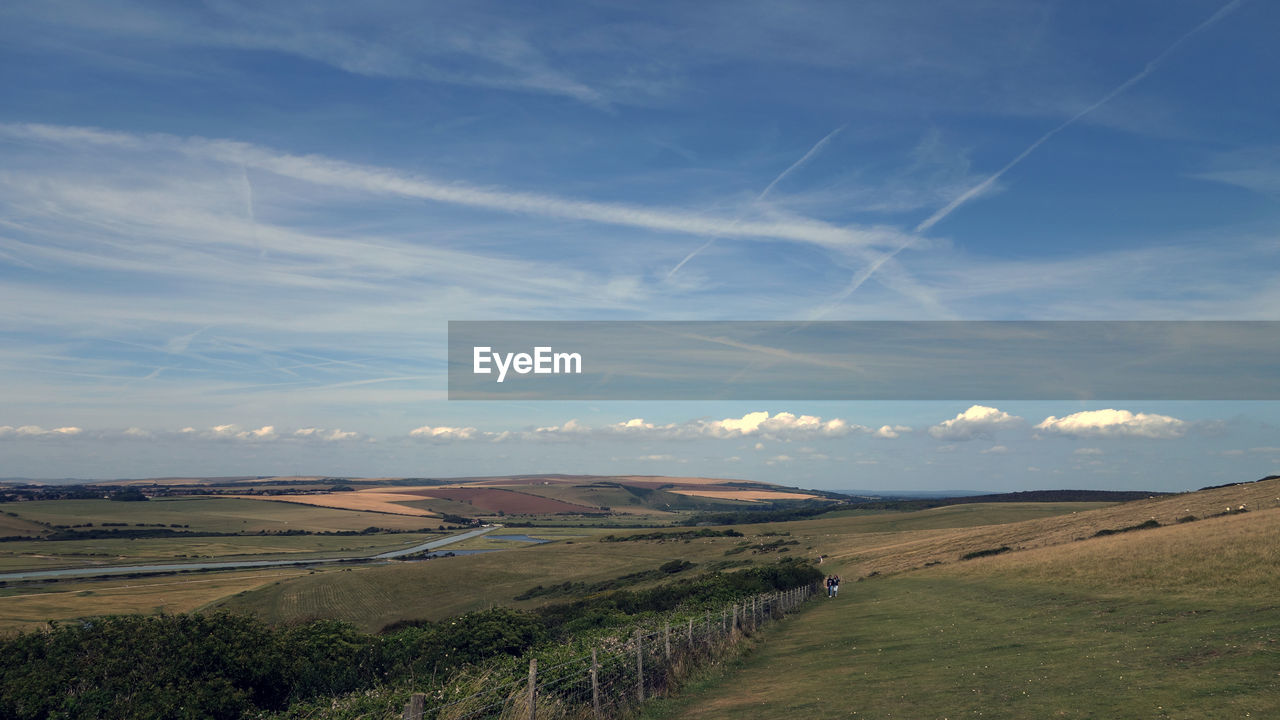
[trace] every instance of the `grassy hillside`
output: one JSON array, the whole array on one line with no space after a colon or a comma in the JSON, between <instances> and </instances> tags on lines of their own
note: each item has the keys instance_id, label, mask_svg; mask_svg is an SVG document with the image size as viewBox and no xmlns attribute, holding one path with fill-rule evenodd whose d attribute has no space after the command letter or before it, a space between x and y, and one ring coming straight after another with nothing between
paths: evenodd
<instances>
[{"instance_id":1,"label":"grassy hillside","mask_svg":"<svg viewBox=\"0 0 1280 720\"><path fill-rule=\"evenodd\" d=\"M287 568L273 568L253 571L227 571L142 578L124 578L64 581L50 584L30 584L0 588L0 635L45 626L50 619L66 620L106 612L123 614L136 613L144 614L189 612L220 598L248 589L309 573L307 569Z\"/></svg>"},{"instance_id":2,"label":"grassy hillside","mask_svg":"<svg viewBox=\"0 0 1280 720\"><path fill-rule=\"evenodd\" d=\"M529 529L530 535L565 538L553 544L512 549L502 552L405 564L330 569L267 586L215 603L214 607L254 612L275 623L314 617L345 619L369 630L404 619L437 619L493 605L524 607L541 604L544 600L516 601L516 596L536 585L548 586L565 582L595 582L657 567L672 559L688 560L706 568L726 563L759 563L792 556L811 557L866 543L874 543L884 553L922 533L938 533L933 528L969 528L1078 511L1081 504L1028 504L970 505L912 513L881 513L827 520L739 527L745 537L713 537L682 541L598 542L604 533L622 536L655 532L650 530ZM457 547L489 548L514 544L478 538ZM688 528L656 530L661 533L689 532Z\"/></svg>"},{"instance_id":3,"label":"grassy hillside","mask_svg":"<svg viewBox=\"0 0 1280 720\"><path fill-rule=\"evenodd\" d=\"M1088 511L1077 510L1067 515L981 527L923 530L907 535L895 532L854 534L854 521L827 517L803 523L783 523L781 527L806 527L808 532L827 536L820 548L850 577L906 571L938 563L955 562L967 554L1003 548L1018 550L1058 545L1092 537L1100 531L1113 531L1154 520L1162 525L1175 525L1187 518L1206 518L1226 512L1236 512L1242 504L1247 509L1260 510L1280 507L1280 479L1123 503ZM967 505L922 512L958 513L969 507L987 508L977 511L980 517L999 510L1003 505Z\"/></svg>"},{"instance_id":4,"label":"grassy hillside","mask_svg":"<svg viewBox=\"0 0 1280 720\"><path fill-rule=\"evenodd\" d=\"M91 522L100 527L105 523L188 526L184 529L218 532L236 532L281 531L293 529L316 531L360 530L372 526L394 529L416 529L438 525L439 520L394 515L233 498L197 497L158 498L145 502L119 502L107 500L62 500L9 503L3 509L29 521L54 525L78 525Z\"/></svg>"},{"instance_id":5,"label":"grassy hillside","mask_svg":"<svg viewBox=\"0 0 1280 720\"><path fill-rule=\"evenodd\" d=\"M1127 718L1280 717L1280 539L1280 516L1273 484L1237 487L1234 491L1270 496L1272 508L1049 546L844 584L837 600L822 599L813 610L792 621L739 670L653 713L653 717L720 718L868 717ZM1066 517L1065 535L1132 519L1135 511L1170 510L1173 506L1144 505L1117 516L1124 506L1094 512L1087 522ZM1200 507L1226 509L1220 490L1180 499ZM832 567L850 578L857 566Z\"/></svg>"},{"instance_id":6,"label":"grassy hillside","mask_svg":"<svg viewBox=\"0 0 1280 720\"><path fill-rule=\"evenodd\" d=\"M518 602L514 598L534 586L569 581L601 581L636 572L654 569L675 557L702 563L723 558L724 551L733 547L735 538L717 538L694 544L604 543L578 540L477 555L375 566L329 569L245 592L210 605L217 608L252 612L274 623L316 617L344 619L366 630L375 630L401 620L437 619L497 605L528 607L546 603L546 599Z\"/></svg>"},{"instance_id":7,"label":"grassy hillside","mask_svg":"<svg viewBox=\"0 0 1280 720\"><path fill-rule=\"evenodd\" d=\"M0 544L0 572L81 567L196 561L220 561L317 558L322 557L362 557L423 542L439 536L435 534L399 533L343 536L309 535L285 536L248 536L70 540L64 541L19 541Z\"/></svg>"},{"instance_id":8,"label":"grassy hillside","mask_svg":"<svg viewBox=\"0 0 1280 720\"><path fill-rule=\"evenodd\" d=\"M0 513L0 537L7 536L37 536L47 531L45 527L29 520L24 520L11 511Z\"/></svg>"}]
</instances>

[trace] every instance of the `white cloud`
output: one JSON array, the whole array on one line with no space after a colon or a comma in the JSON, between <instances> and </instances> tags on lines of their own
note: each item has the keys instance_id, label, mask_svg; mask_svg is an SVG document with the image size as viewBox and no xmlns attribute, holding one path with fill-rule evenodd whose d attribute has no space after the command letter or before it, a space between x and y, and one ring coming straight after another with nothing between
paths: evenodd
<instances>
[{"instance_id":1,"label":"white cloud","mask_svg":"<svg viewBox=\"0 0 1280 720\"><path fill-rule=\"evenodd\" d=\"M874 432L874 437L884 439L898 439L902 433L908 433L913 431L913 427L898 425L892 426L888 425L884 425Z\"/></svg>"},{"instance_id":2,"label":"white cloud","mask_svg":"<svg viewBox=\"0 0 1280 720\"><path fill-rule=\"evenodd\" d=\"M268 425L255 430L249 431L249 435L255 439L272 439L276 437L275 428L273 426Z\"/></svg>"},{"instance_id":3,"label":"white cloud","mask_svg":"<svg viewBox=\"0 0 1280 720\"><path fill-rule=\"evenodd\" d=\"M1052 415L1034 427L1035 429L1066 435L1084 437L1092 436L1101 437L1115 436L1120 437L1171 438L1183 437L1190 423L1173 417L1155 414L1135 413L1126 410L1104 409L1100 410L1078 412L1061 418Z\"/></svg>"},{"instance_id":4,"label":"white cloud","mask_svg":"<svg viewBox=\"0 0 1280 720\"><path fill-rule=\"evenodd\" d=\"M981 454L1006 454L1010 451L1005 445L995 445L991 447L983 450L982 449Z\"/></svg>"},{"instance_id":5,"label":"white cloud","mask_svg":"<svg viewBox=\"0 0 1280 720\"><path fill-rule=\"evenodd\" d=\"M140 440L228 441L260 443L287 440L293 441L316 440L334 441L353 439L364 436L359 433L336 429L327 431L321 428L307 427L284 433L273 425L264 425L257 428L243 429L237 424L220 424L201 430L189 425L176 430L154 430L133 426L123 429L86 429L70 426L48 429L35 425L18 426L0 426L0 438L25 439L78 438L101 441Z\"/></svg>"},{"instance_id":6,"label":"white cloud","mask_svg":"<svg viewBox=\"0 0 1280 720\"><path fill-rule=\"evenodd\" d=\"M820 417L808 415L798 416L788 412L780 412L771 416L768 411L760 411L745 414L740 418L732 418L702 423L693 430L697 434L715 437L730 437L748 435L757 435L777 439L793 437L841 437L855 430L864 430L861 426L851 425L842 419L824 420Z\"/></svg>"},{"instance_id":7,"label":"white cloud","mask_svg":"<svg viewBox=\"0 0 1280 720\"><path fill-rule=\"evenodd\" d=\"M992 407L974 405L956 416L929 428L929 434L936 439L951 441L966 441L981 437L991 437L996 429L1019 424L1023 419Z\"/></svg>"},{"instance_id":8,"label":"white cloud","mask_svg":"<svg viewBox=\"0 0 1280 720\"><path fill-rule=\"evenodd\" d=\"M426 426L421 426L409 432L410 437L421 439L436 441L469 440L477 437L481 434L476 428L472 427Z\"/></svg>"},{"instance_id":9,"label":"white cloud","mask_svg":"<svg viewBox=\"0 0 1280 720\"><path fill-rule=\"evenodd\" d=\"M1087 455L1092 456L1102 455L1103 451L1098 448L1085 447L1074 450L1074 454L1083 456Z\"/></svg>"},{"instance_id":10,"label":"white cloud","mask_svg":"<svg viewBox=\"0 0 1280 720\"><path fill-rule=\"evenodd\" d=\"M196 431L190 428L184 428L179 434L189 437L193 436L203 439L247 441L258 442L275 440L279 437L273 425L265 425L256 429L242 430L237 424L224 424L211 427L208 431Z\"/></svg>"},{"instance_id":11,"label":"white cloud","mask_svg":"<svg viewBox=\"0 0 1280 720\"><path fill-rule=\"evenodd\" d=\"M19 438L65 438L74 437L84 432L82 428L70 426L48 429L35 425L28 425L16 427L6 425L0 427L0 438L14 437Z\"/></svg>"},{"instance_id":12,"label":"white cloud","mask_svg":"<svg viewBox=\"0 0 1280 720\"><path fill-rule=\"evenodd\" d=\"M328 442L342 441L356 439L362 437L360 433L349 431L344 431L340 429L327 430L323 428L311 427L296 429L292 434L292 437L305 440L320 440Z\"/></svg>"},{"instance_id":13,"label":"white cloud","mask_svg":"<svg viewBox=\"0 0 1280 720\"><path fill-rule=\"evenodd\" d=\"M870 428L850 423L840 418L825 419L821 417L781 412L755 411L736 417L713 420L693 420L681 423L656 424L639 417L593 429L572 419L562 425L541 427L530 433L523 433L524 437L580 436L587 434L597 434L607 436L655 439L728 439L754 437L770 440L814 439L843 437L855 432L870 432ZM763 446L757 443L757 450Z\"/></svg>"},{"instance_id":14,"label":"white cloud","mask_svg":"<svg viewBox=\"0 0 1280 720\"><path fill-rule=\"evenodd\" d=\"M0 135L72 146L87 145L136 150L170 151L243 168L251 168L319 186L375 195L418 199L458 206L707 237L721 237L794 242L841 250L871 247L892 247L911 242L912 236L892 228L839 226L813 219L791 216L753 220L715 217L693 211L581 200L539 193L482 188L374 166L364 166L315 155L297 156L238 141L156 134L138 135L83 127L0 123Z\"/></svg>"}]
</instances>

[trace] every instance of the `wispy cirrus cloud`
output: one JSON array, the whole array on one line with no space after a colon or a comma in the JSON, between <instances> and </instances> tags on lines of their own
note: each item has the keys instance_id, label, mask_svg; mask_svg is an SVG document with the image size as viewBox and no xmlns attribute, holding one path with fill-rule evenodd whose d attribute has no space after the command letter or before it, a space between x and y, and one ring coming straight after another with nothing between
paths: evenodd
<instances>
[{"instance_id":1,"label":"wispy cirrus cloud","mask_svg":"<svg viewBox=\"0 0 1280 720\"><path fill-rule=\"evenodd\" d=\"M239 141L159 134L139 135L92 128L0 123L0 136L67 145L89 145L124 149L175 152L240 167L247 167L319 186L371 194L415 199L502 212L599 223L655 231L693 235L805 243L833 250L846 250L869 246L900 244L904 234L891 227L838 226L814 219L791 216L776 221L765 217L743 220L684 210L582 200L543 193L485 188L387 168L357 164L318 155L294 155Z\"/></svg>"}]
</instances>

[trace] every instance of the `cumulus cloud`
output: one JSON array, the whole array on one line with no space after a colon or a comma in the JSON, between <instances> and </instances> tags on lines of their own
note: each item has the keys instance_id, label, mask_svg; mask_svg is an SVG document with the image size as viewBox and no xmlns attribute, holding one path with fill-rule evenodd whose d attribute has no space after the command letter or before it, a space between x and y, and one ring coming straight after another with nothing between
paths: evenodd
<instances>
[{"instance_id":1,"label":"cumulus cloud","mask_svg":"<svg viewBox=\"0 0 1280 720\"><path fill-rule=\"evenodd\" d=\"M126 441L130 440L161 441L169 440L260 443L280 441L340 441L364 437L360 433L335 429L329 430L311 427L298 429L291 432L282 431L273 425L265 425L255 428L244 428L235 424L220 424L203 429L187 426L174 430L147 429L135 426L125 428L91 429L69 426L47 429L37 425L13 426L0 426L0 439L39 439L76 438L97 441Z\"/></svg>"},{"instance_id":2,"label":"cumulus cloud","mask_svg":"<svg viewBox=\"0 0 1280 720\"><path fill-rule=\"evenodd\" d=\"M474 427L431 426L427 425L411 430L409 434L413 438L435 441L468 440L480 437L480 432Z\"/></svg>"},{"instance_id":3,"label":"cumulus cloud","mask_svg":"<svg viewBox=\"0 0 1280 720\"><path fill-rule=\"evenodd\" d=\"M704 434L715 437L729 437L747 435L758 435L775 438L794 437L837 437L846 435L855 430L865 430L860 426L851 425L844 420L839 418L824 420L820 417L808 415L798 416L788 412L780 412L771 416L766 410L746 414L740 418L727 418L722 420L703 424L701 428Z\"/></svg>"},{"instance_id":4,"label":"cumulus cloud","mask_svg":"<svg viewBox=\"0 0 1280 720\"><path fill-rule=\"evenodd\" d=\"M296 429L292 434L293 438L305 440L318 440L328 442L335 442L347 440L353 440L362 437L360 433L352 431L346 431L339 429L328 430L323 428L311 427Z\"/></svg>"},{"instance_id":5,"label":"cumulus cloud","mask_svg":"<svg viewBox=\"0 0 1280 720\"><path fill-rule=\"evenodd\" d=\"M1079 412L1060 418L1052 415L1034 427L1038 430L1077 437L1137 437L1163 439L1182 437L1190 426L1187 422L1170 416L1142 413L1133 413L1126 410L1105 409Z\"/></svg>"},{"instance_id":6,"label":"cumulus cloud","mask_svg":"<svg viewBox=\"0 0 1280 720\"><path fill-rule=\"evenodd\" d=\"M1005 445L995 445L991 447L983 450L982 449L981 454L1006 454L1010 451Z\"/></svg>"},{"instance_id":7,"label":"cumulus cloud","mask_svg":"<svg viewBox=\"0 0 1280 720\"><path fill-rule=\"evenodd\" d=\"M857 432L872 432L869 428L838 418L827 419L810 415L798 415L788 412L755 411L736 417L713 420L702 419L676 423L658 424L637 418L599 427L591 427L574 420L558 425L537 428L530 432L513 432L487 435L496 439L525 439L579 437L587 435L606 437L649 439L722 439L755 438L767 440L792 440L842 437ZM900 431L910 429L903 426L895 426Z\"/></svg>"},{"instance_id":8,"label":"cumulus cloud","mask_svg":"<svg viewBox=\"0 0 1280 720\"><path fill-rule=\"evenodd\" d=\"M82 428L70 426L48 429L36 425L12 426L0 426L0 438L64 438L77 436L84 432Z\"/></svg>"},{"instance_id":9,"label":"cumulus cloud","mask_svg":"<svg viewBox=\"0 0 1280 720\"><path fill-rule=\"evenodd\" d=\"M912 427L899 425L892 426L888 425L884 425L874 432L874 437L884 439L896 439L900 437L902 433L908 433L913 431Z\"/></svg>"},{"instance_id":10,"label":"cumulus cloud","mask_svg":"<svg viewBox=\"0 0 1280 720\"><path fill-rule=\"evenodd\" d=\"M203 432L195 431L191 428L184 428L181 434L194 436L204 439L250 441L270 441L278 438L274 425L266 425L256 429L241 429L237 424L225 424L214 426Z\"/></svg>"},{"instance_id":11,"label":"cumulus cloud","mask_svg":"<svg viewBox=\"0 0 1280 720\"><path fill-rule=\"evenodd\" d=\"M991 437L997 429L1019 424L1023 419L992 407L974 405L952 419L946 420L929 428L928 432L935 439L949 441L962 441Z\"/></svg>"}]
</instances>

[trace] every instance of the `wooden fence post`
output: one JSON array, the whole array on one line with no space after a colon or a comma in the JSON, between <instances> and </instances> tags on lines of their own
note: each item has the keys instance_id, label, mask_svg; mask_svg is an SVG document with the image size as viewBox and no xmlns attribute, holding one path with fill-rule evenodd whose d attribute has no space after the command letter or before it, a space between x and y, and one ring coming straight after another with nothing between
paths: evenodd
<instances>
[{"instance_id":1,"label":"wooden fence post","mask_svg":"<svg viewBox=\"0 0 1280 720\"><path fill-rule=\"evenodd\" d=\"M711 647L713 641L711 629L711 614L709 610L705 610L705 618L704 629L706 636L706 640L708 647Z\"/></svg>"},{"instance_id":2,"label":"wooden fence post","mask_svg":"<svg viewBox=\"0 0 1280 720\"><path fill-rule=\"evenodd\" d=\"M603 717L600 704L598 678L598 671L597 650L593 648L590 673L592 689L592 700L595 717L599 720Z\"/></svg>"},{"instance_id":3,"label":"wooden fence post","mask_svg":"<svg viewBox=\"0 0 1280 720\"><path fill-rule=\"evenodd\" d=\"M731 629L736 630L738 629L738 607L736 603L732 605L731 612Z\"/></svg>"},{"instance_id":4,"label":"wooden fence post","mask_svg":"<svg viewBox=\"0 0 1280 720\"><path fill-rule=\"evenodd\" d=\"M530 658L527 699L529 712L528 716L530 720L536 720L536 688L537 666L537 658Z\"/></svg>"},{"instance_id":5,"label":"wooden fence post","mask_svg":"<svg viewBox=\"0 0 1280 720\"><path fill-rule=\"evenodd\" d=\"M664 624L664 637L665 657L668 664L670 664L671 660L670 628L669 621Z\"/></svg>"},{"instance_id":6,"label":"wooden fence post","mask_svg":"<svg viewBox=\"0 0 1280 720\"><path fill-rule=\"evenodd\" d=\"M694 642L693 639L693 619L689 617L687 625L687 640L690 650L692 650Z\"/></svg>"},{"instance_id":7,"label":"wooden fence post","mask_svg":"<svg viewBox=\"0 0 1280 720\"><path fill-rule=\"evenodd\" d=\"M403 720L422 720L425 709L425 702L426 696L422 693L414 693L406 705L402 716Z\"/></svg>"},{"instance_id":8,"label":"wooden fence post","mask_svg":"<svg viewBox=\"0 0 1280 720\"><path fill-rule=\"evenodd\" d=\"M642 630L638 628L635 634L637 673L637 697L639 702L643 703L645 699L643 665L643 647Z\"/></svg>"}]
</instances>

